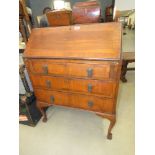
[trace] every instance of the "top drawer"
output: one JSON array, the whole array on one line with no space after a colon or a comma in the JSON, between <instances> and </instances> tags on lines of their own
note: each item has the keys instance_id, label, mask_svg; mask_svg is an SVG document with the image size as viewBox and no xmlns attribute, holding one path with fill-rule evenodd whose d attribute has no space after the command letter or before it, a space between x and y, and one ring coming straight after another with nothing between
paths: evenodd
<instances>
[{"instance_id":1,"label":"top drawer","mask_svg":"<svg viewBox=\"0 0 155 155\"><path fill-rule=\"evenodd\" d=\"M27 66L28 67L30 72L34 74L50 75L61 76L82 78L101 79L113 79L117 77L116 75L117 73L119 63L117 62L110 62L112 61L106 62L108 61L102 62L95 62L95 63L91 61L87 62L79 61L75 62L65 61L44 60L40 60L40 59L38 60L30 60L26 62Z\"/></svg>"}]
</instances>

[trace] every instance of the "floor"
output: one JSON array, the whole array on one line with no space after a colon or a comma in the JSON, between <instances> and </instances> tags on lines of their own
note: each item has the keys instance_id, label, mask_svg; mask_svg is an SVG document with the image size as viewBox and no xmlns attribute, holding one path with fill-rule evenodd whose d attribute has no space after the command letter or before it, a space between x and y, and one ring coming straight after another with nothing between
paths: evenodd
<instances>
[{"instance_id":1,"label":"floor","mask_svg":"<svg viewBox=\"0 0 155 155\"><path fill-rule=\"evenodd\" d=\"M20 131L19 135L20 137L19 141L20 143L19 147L20 155L134 155L134 126L135 90L135 76L134 71L129 71L126 76L128 81L127 83L120 82L117 109L117 121L112 131L113 135L113 140L107 140L106 137L109 121L101 118L92 113L86 112L85 111L66 108L60 107L50 107L47 112L48 122L44 123L40 120L36 127L31 127L24 125L19 126ZM123 46L123 51L129 48L133 49L134 43L131 48L129 45L131 40L129 39L132 35L133 31L129 31L127 35L123 36Z\"/></svg>"},{"instance_id":2,"label":"floor","mask_svg":"<svg viewBox=\"0 0 155 155\"><path fill-rule=\"evenodd\" d=\"M135 30L130 30L127 28L126 28L122 31L126 33L126 35L123 35L122 39L123 37L122 42L122 51L125 52L134 52L135 50Z\"/></svg>"}]
</instances>

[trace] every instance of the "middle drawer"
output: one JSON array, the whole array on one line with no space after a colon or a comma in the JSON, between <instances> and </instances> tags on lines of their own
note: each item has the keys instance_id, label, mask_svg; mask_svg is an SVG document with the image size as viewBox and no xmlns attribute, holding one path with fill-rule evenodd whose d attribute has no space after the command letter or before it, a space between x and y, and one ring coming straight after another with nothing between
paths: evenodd
<instances>
[{"instance_id":1,"label":"middle drawer","mask_svg":"<svg viewBox=\"0 0 155 155\"><path fill-rule=\"evenodd\" d=\"M110 98L114 97L115 94L116 82L112 81L106 81L106 82L98 80L91 80L79 79L69 78L45 76L34 75L30 75L31 80L33 85L33 87L38 88L54 90L63 90L70 91L93 94L103 95L106 97L110 97Z\"/></svg>"}]
</instances>

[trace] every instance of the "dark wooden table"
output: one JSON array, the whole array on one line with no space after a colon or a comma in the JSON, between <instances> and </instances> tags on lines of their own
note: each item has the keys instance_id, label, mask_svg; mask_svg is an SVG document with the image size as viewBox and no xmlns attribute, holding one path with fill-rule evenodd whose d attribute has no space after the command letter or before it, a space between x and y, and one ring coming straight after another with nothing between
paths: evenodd
<instances>
[{"instance_id":1,"label":"dark wooden table","mask_svg":"<svg viewBox=\"0 0 155 155\"><path fill-rule=\"evenodd\" d=\"M123 55L122 62L121 77L120 78L122 82L127 82L127 80L125 76L126 76L127 71L131 70L135 70L135 68L134 67L130 68L128 68L128 64L134 62L135 62L135 52L124 52L122 53Z\"/></svg>"}]
</instances>

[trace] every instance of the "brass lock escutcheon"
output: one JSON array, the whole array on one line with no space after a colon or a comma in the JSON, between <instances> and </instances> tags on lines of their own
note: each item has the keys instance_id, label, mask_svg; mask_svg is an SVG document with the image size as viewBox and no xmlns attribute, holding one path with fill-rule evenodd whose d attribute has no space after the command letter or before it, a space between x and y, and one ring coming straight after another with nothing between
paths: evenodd
<instances>
[{"instance_id":1,"label":"brass lock escutcheon","mask_svg":"<svg viewBox=\"0 0 155 155\"><path fill-rule=\"evenodd\" d=\"M48 66L47 65L43 65L43 68L42 66L44 74L48 74Z\"/></svg>"},{"instance_id":2,"label":"brass lock escutcheon","mask_svg":"<svg viewBox=\"0 0 155 155\"><path fill-rule=\"evenodd\" d=\"M92 84L88 84L88 92L92 92Z\"/></svg>"},{"instance_id":3,"label":"brass lock escutcheon","mask_svg":"<svg viewBox=\"0 0 155 155\"><path fill-rule=\"evenodd\" d=\"M88 101L88 106L91 108L94 104L92 101Z\"/></svg>"},{"instance_id":4,"label":"brass lock escutcheon","mask_svg":"<svg viewBox=\"0 0 155 155\"><path fill-rule=\"evenodd\" d=\"M51 81L50 80L46 80L46 84L47 88L51 88Z\"/></svg>"},{"instance_id":5,"label":"brass lock escutcheon","mask_svg":"<svg viewBox=\"0 0 155 155\"><path fill-rule=\"evenodd\" d=\"M54 100L54 96L50 96L50 100L51 104L53 104L55 99Z\"/></svg>"},{"instance_id":6,"label":"brass lock escutcheon","mask_svg":"<svg viewBox=\"0 0 155 155\"><path fill-rule=\"evenodd\" d=\"M88 77L92 77L93 73L93 69L92 68L88 68L87 71L87 75Z\"/></svg>"}]
</instances>

